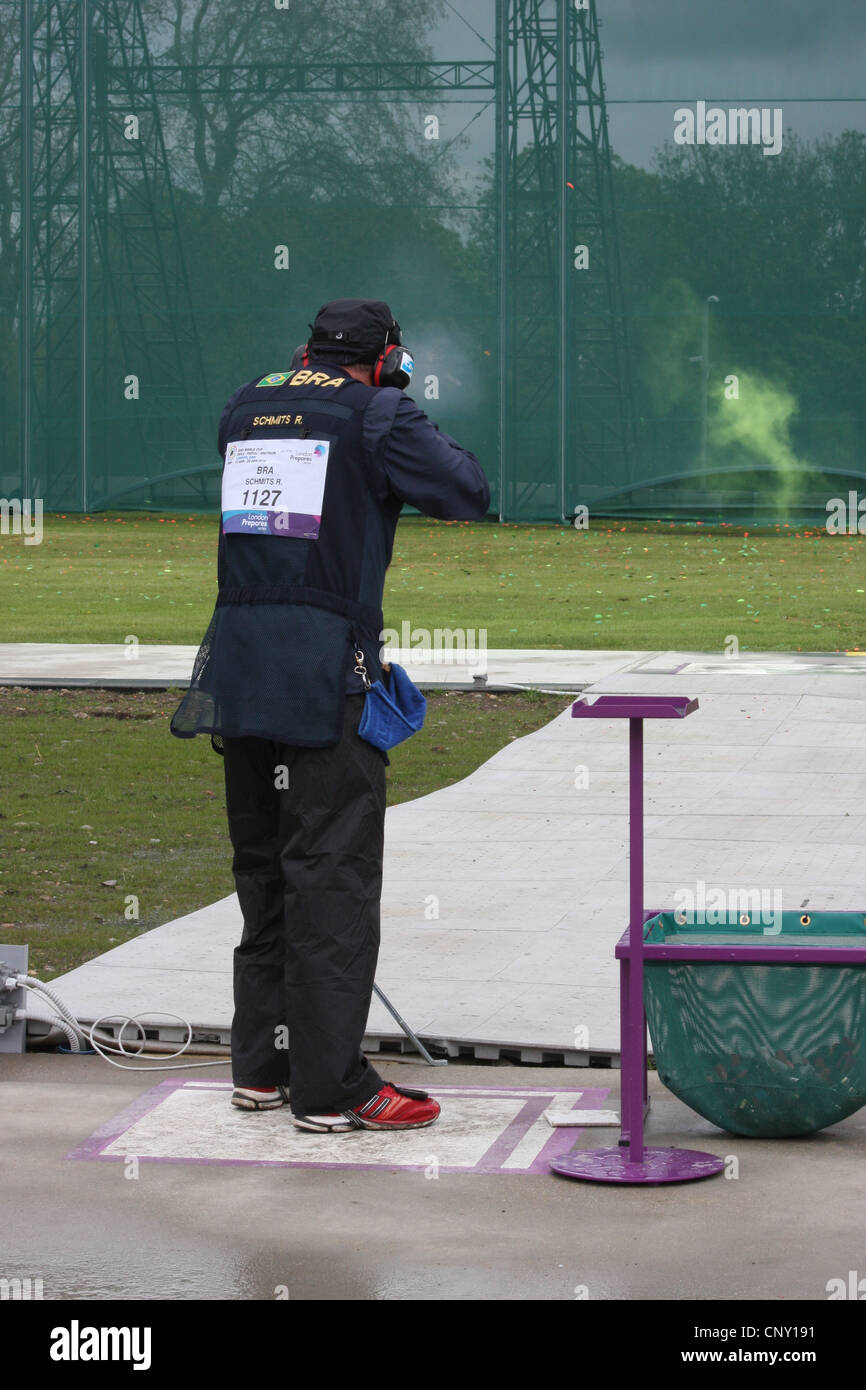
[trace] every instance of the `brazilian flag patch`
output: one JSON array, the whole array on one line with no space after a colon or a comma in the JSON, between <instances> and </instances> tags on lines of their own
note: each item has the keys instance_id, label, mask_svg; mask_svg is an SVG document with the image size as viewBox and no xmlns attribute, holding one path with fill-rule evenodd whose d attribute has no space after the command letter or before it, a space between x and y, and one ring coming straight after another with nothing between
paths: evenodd
<instances>
[{"instance_id":1,"label":"brazilian flag patch","mask_svg":"<svg viewBox=\"0 0 866 1390\"><path fill-rule=\"evenodd\" d=\"M257 387L273 387L281 385L290 379L294 372L278 372L269 374L257 383Z\"/></svg>"}]
</instances>

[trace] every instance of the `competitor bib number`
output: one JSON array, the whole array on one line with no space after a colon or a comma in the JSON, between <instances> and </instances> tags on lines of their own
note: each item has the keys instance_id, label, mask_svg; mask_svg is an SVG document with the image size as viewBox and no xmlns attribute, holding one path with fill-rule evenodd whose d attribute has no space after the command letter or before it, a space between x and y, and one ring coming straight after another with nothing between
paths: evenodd
<instances>
[{"instance_id":1,"label":"competitor bib number","mask_svg":"<svg viewBox=\"0 0 866 1390\"><path fill-rule=\"evenodd\" d=\"M318 539L330 444L326 441L311 439L257 439L232 442L227 447L222 482L222 527L225 534L238 533Z\"/></svg>"}]
</instances>

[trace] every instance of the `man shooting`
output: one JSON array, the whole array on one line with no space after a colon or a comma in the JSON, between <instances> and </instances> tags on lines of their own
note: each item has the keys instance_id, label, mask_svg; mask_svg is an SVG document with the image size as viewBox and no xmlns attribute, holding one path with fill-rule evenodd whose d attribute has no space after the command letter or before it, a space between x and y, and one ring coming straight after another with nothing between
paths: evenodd
<instances>
[{"instance_id":1,"label":"man shooting","mask_svg":"<svg viewBox=\"0 0 866 1390\"><path fill-rule=\"evenodd\" d=\"M476 456L438 429L403 391L415 366L387 303L344 298L324 304L290 370L269 373L240 387L227 402L219 425L219 447L224 463L217 606L195 663L189 690L170 725L179 738L207 732L224 754L227 816L244 931L234 956L233 1105L258 1111L290 1104L295 1126L320 1132L421 1127L435 1122L440 1108L425 1092L385 1082L361 1052L375 975L379 946L387 755L357 734L366 695L355 652L361 652L369 681L383 679L379 656L384 582L399 514L405 503L437 519L478 519L489 509L489 486Z\"/></svg>"}]
</instances>

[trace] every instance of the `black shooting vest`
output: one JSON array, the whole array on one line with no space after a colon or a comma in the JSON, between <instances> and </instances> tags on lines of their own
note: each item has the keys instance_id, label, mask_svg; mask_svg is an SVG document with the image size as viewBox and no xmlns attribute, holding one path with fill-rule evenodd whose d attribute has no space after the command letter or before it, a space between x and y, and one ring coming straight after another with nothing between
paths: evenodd
<instances>
[{"instance_id":1,"label":"black shooting vest","mask_svg":"<svg viewBox=\"0 0 866 1390\"><path fill-rule=\"evenodd\" d=\"M379 656L383 628L382 597L399 505L389 496L382 461L383 448L401 393L395 389L366 387L333 364L313 362L308 369L274 374L259 385L254 381L239 392L226 425L225 443L250 439L309 439L330 444L317 540L282 534L225 533L225 513L219 541L218 594L215 610L194 665L189 691L171 720L171 732L181 738L205 732L229 737L254 736L309 747L333 746L342 738L346 681L356 644L363 650L370 681L382 678Z\"/></svg>"}]
</instances>

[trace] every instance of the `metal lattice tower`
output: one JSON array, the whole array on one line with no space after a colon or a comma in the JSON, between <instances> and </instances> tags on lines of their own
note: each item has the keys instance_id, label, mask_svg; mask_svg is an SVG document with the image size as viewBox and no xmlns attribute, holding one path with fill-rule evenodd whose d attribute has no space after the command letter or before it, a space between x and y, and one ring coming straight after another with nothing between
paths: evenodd
<instances>
[{"instance_id":1,"label":"metal lattice tower","mask_svg":"<svg viewBox=\"0 0 866 1390\"><path fill-rule=\"evenodd\" d=\"M25 185L22 207L22 483L37 483L54 506L100 506L112 497L103 436L90 401L119 364L108 359L107 333L91 334L88 328L111 321L122 338L124 364L148 385L147 407L134 412L144 480L183 476L205 482L216 465L200 458L196 423L210 408L179 239L159 102L215 92L368 99L477 93L496 104L496 209L501 383L499 409L501 514L567 517L581 497L581 485L596 479L633 476L634 424L595 0L581 10L570 0L497 0L496 60L417 62L211 64L180 67L150 59L139 0L23 0L22 119ZM131 108L140 119L141 139L125 139L122 118ZM574 249L582 243L589 248L590 270L574 269Z\"/></svg>"},{"instance_id":2,"label":"metal lattice tower","mask_svg":"<svg viewBox=\"0 0 866 1390\"><path fill-rule=\"evenodd\" d=\"M627 340L595 0L587 0L587 9L545 0L508 0L498 9L502 80L499 85L499 153L500 325L503 380L500 420L501 515L570 516L581 497L581 484L615 475L629 477L634 458L634 425ZM575 268L577 247L587 247L588 269Z\"/></svg>"},{"instance_id":3,"label":"metal lattice tower","mask_svg":"<svg viewBox=\"0 0 866 1390\"><path fill-rule=\"evenodd\" d=\"M125 363L140 374L148 398L138 424L144 456L160 480L179 474L200 478L205 499L196 417L206 416L209 431L211 407L180 239L176 236L177 219L168 158L156 96L154 73L138 0L99 0L100 24L92 43L93 153L94 239L104 278L93 312L101 313L103 325L113 316L121 329ZM139 123L139 138L127 139L123 121L133 110ZM104 378L118 367L104 357L98 369ZM108 339L105 331L98 336L104 352ZM101 504L111 500L102 486Z\"/></svg>"},{"instance_id":4,"label":"metal lattice tower","mask_svg":"<svg viewBox=\"0 0 866 1390\"><path fill-rule=\"evenodd\" d=\"M22 3L21 128L22 149L21 288L22 490L25 496L43 495L71 508L81 503L78 461L84 443L79 432L81 320L83 268L79 251L81 168L79 159L80 121L78 98L82 29L80 8L47 0L32 4Z\"/></svg>"},{"instance_id":5,"label":"metal lattice tower","mask_svg":"<svg viewBox=\"0 0 866 1390\"><path fill-rule=\"evenodd\" d=\"M107 501L109 445L93 416L92 398L122 400L123 369L140 377L143 405L129 419L143 466L163 480L174 472L194 475L203 464L192 412L211 413L176 223L174 197L139 0L24 0L22 14L22 136L24 184L22 194L22 480L51 498L52 506L86 509ZM133 103L141 137L125 138L124 118ZM123 354L120 361L110 354L108 323Z\"/></svg>"}]
</instances>

